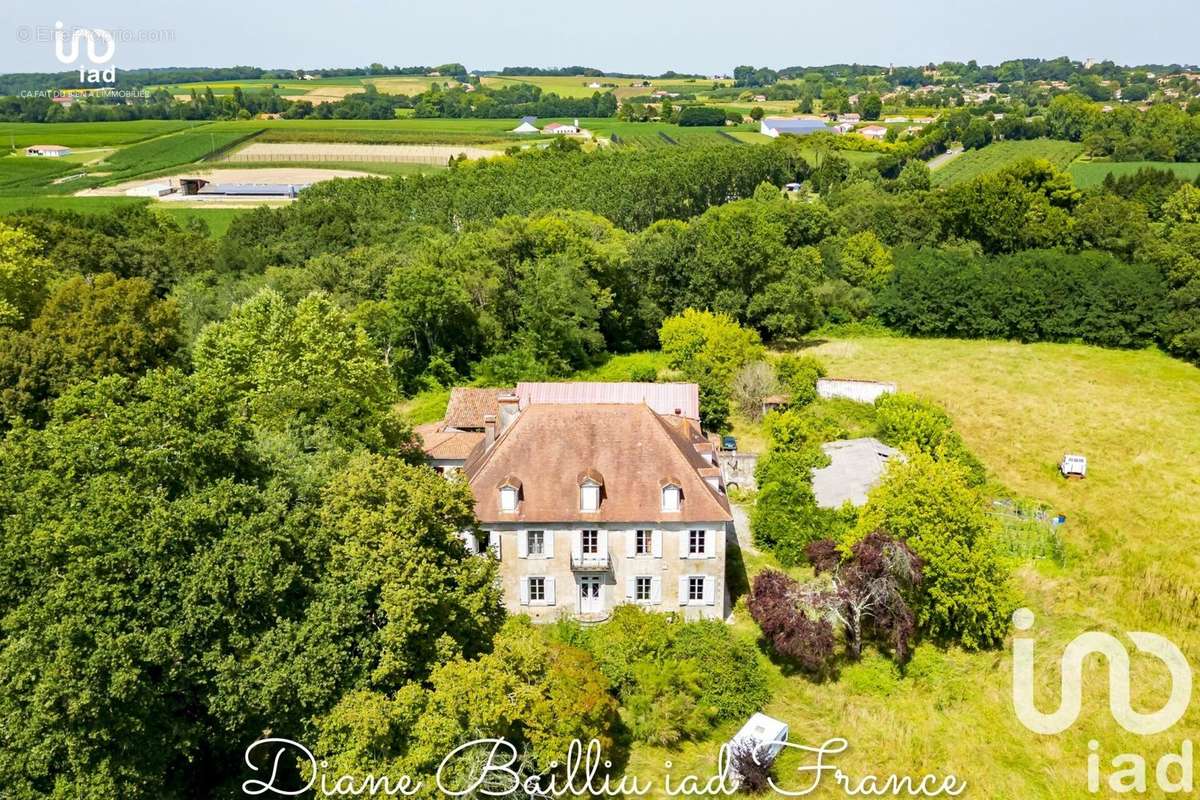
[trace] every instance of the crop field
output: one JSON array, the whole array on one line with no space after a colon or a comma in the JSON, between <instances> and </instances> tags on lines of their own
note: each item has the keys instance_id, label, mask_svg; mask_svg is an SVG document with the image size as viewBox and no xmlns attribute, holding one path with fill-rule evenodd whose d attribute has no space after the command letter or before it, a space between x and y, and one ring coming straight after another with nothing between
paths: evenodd
<instances>
[{"instance_id":1,"label":"crop field","mask_svg":"<svg viewBox=\"0 0 1200 800\"><path fill-rule=\"evenodd\" d=\"M19 153L0 157L0 192L8 194L46 185L58 178L80 169L79 165L57 159L31 158Z\"/></svg>"},{"instance_id":2,"label":"crop field","mask_svg":"<svg viewBox=\"0 0 1200 800\"><path fill-rule=\"evenodd\" d=\"M1101 184L1109 173L1119 176L1132 174L1144 168L1173 171L1178 177L1188 180L1194 180L1200 176L1200 163L1159 162L1145 161L1123 162L1075 161L1068 169L1076 185L1081 188L1089 188Z\"/></svg>"},{"instance_id":3,"label":"crop field","mask_svg":"<svg viewBox=\"0 0 1200 800\"><path fill-rule=\"evenodd\" d=\"M1065 169L1082 153L1082 146L1076 143L1045 139L994 142L981 149L967 151L932 172L934 186L945 186L971 179L985 173L994 172L1018 161L1029 158L1040 158L1049 160L1056 168Z\"/></svg>"},{"instance_id":4,"label":"crop field","mask_svg":"<svg viewBox=\"0 0 1200 800\"><path fill-rule=\"evenodd\" d=\"M221 152L254 133L256 129L240 130L221 130L212 125L162 137L121 149L100 165L103 171L111 173L110 182L128 176L151 173L194 162Z\"/></svg>"},{"instance_id":5,"label":"crop field","mask_svg":"<svg viewBox=\"0 0 1200 800\"><path fill-rule=\"evenodd\" d=\"M173 120L140 120L123 122L43 123L0 123L0 148L21 148L36 144L56 144L74 148L129 144L202 124L196 122Z\"/></svg>"},{"instance_id":6,"label":"crop field","mask_svg":"<svg viewBox=\"0 0 1200 800\"><path fill-rule=\"evenodd\" d=\"M501 88L514 85L527 84L537 86L545 93L553 92L561 97L570 98L582 98L591 97L594 93L611 91L612 87L589 88L588 84L594 82L602 84L614 84L618 87L630 83L632 79L626 79L580 76L483 76L480 83L490 88Z\"/></svg>"},{"instance_id":7,"label":"crop field","mask_svg":"<svg viewBox=\"0 0 1200 800\"><path fill-rule=\"evenodd\" d=\"M511 132L520 122L514 119L426 119L408 118L389 120L253 120L213 123L204 130L241 132L248 135L256 131L263 131L255 138L255 142L327 142L350 143L411 143L482 144L523 138Z\"/></svg>"},{"instance_id":8,"label":"crop field","mask_svg":"<svg viewBox=\"0 0 1200 800\"><path fill-rule=\"evenodd\" d=\"M1022 561L1014 581L1018 602L1035 611L1040 705L1050 708L1059 696L1057 658L1066 642L1084 630L1168 632L1186 654L1200 647L1198 558L1190 532L1200 529L1194 489L1200 482L1200 370L1154 351L1119 351L1072 345L888 338L829 340L811 350L837 376L896 381L901 388L945 405L958 430L1000 483L1024 496L1044 501L1066 517L1064 563ZM815 746L833 737L846 737L851 745L835 762L850 775L953 773L967 782L967 797L996 798L1037 797L1089 799L1084 778L1089 739L1104 742L1105 753L1178 751L1178 732L1200 730L1200 710L1195 703L1172 735L1143 737L1127 733L1113 722L1103 689L1087 692L1079 722L1059 737L1041 737L1025 729L1011 712L1011 649L973 653L922 643L903 675L883 657L871 653L829 682L815 683L760 655L774 698L763 711L791 723L793 741ZM669 759L672 774L712 774L717 747L737 730L737 722L714 730L707 739L672 750L635 745L626 771L641 776L661 776ZM1133 661L1139 708L1159 708L1170 680L1147 658ZM770 556L745 549L730 551L731 584L775 564ZM1055 465L1064 452L1083 452L1090 458L1087 479L1064 482ZM809 784L785 755L776 769L782 786L796 788ZM736 606L734 629L752 642L759 636L742 600ZM1087 686L1105 687L1106 666L1097 659L1086 667ZM826 783L812 797L845 797ZM1063 385L1086 387L1086 391L1063 392Z\"/></svg>"}]
</instances>

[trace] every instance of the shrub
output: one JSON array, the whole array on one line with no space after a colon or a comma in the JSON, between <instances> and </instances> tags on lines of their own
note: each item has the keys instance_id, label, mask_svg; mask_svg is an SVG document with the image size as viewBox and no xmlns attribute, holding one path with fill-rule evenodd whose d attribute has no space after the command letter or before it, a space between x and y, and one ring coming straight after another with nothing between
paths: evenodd
<instances>
[{"instance_id":1,"label":"shrub","mask_svg":"<svg viewBox=\"0 0 1200 800\"><path fill-rule=\"evenodd\" d=\"M756 743L740 740L729 749L729 769L736 778L739 789L749 794L760 794L770 788L771 769L776 758L763 749L759 748Z\"/></svg>"},{"instance_id":2,"label":"shrub","mask_svg":"<svg viewBox=\"0 0 1200 800\"><path fill-rule=\"evenodd\" d=\"M704 671L699 662L693 658L659 661L642 661L634 665L634 685L623 696L622 714L633 738L657 746L673 746L684 740L701 738L710 728L718 709L702 702Z\"/></svg>"},{"instance_id":3,"label":"shrub","mask_svg":"<svg viewBox=\"0 0 1200 800\"><path fill-rule=\"evenodd\" d=\"M817 398L816 381L827 374L826 369L820 361L810 356L797 356L788 354L780 357L776 362L775 367L779 383L791 396L791 406L798 407L809 404Z\"/></svg>"},{"instance_id":4,"label":"shrub","mask_svg":"<svg viewBox=\"0 0 1200 800\"><path fill-rule=\"evenodd\" d=\"M908 463L892 465L883 483L872 492L850 540L857 540L879 530L906 543L921 560L925 584L915 599L918 625L936 639L957 641L970 650L999 645L1005 636L1013 603L1008 577L1008 564L1001 551L998 523L985 513L983 498L970 483L965 468L951 460L938 461L923 453L913 453Z\"/></svg>"},{"instance_id":5,"label":"shrub","mask_svg":"<svg viewBox=\"0 0 1200 800\"><path fill-rule=\"evenodd\" d=\"M801 607L799 583L781 572L769 569L760 573L754 579L748 604L751 615L774 650L780 655L794 662L804 671L817 676L825 675L833 658L834 635L832 623Z\"/></svg>"},{"instance_id":6,"label":"shrub","mask_svg":"<svg viewBox=\"0 0 1200 800\"><path fill-rule=\"evenodd\" d=\"M715 619L678 624L669 653L673 659L693 658L702 653L704 673L698 702L716 709L718 719L725 720L743 718L761 709L770 698L766 677L759 663L757 651L752 642L736 636L724 622Z\"/></svg>"},{"instance_id":7,"label":"shrub","mask_svg":"<svg viewBox=\"0 0 1200 800\"><path fill-rule=\"evenodd\" d=\"M724 110L718 107L708 106L689 106L682 109L678 117L677 124L682 127L707 126L724 126L726 119L726 114Z\"/></svg>"},{"instance_id":8,"label":"shrub","mask_svg":"<svg viewBox=\"0 0 1200 800\"><path fill-rule=\"evenodd\" d=\"M753 420L761 419L763 400L777 389L777 384L774 370L768 362L756 361L745 365L738 372L733 381L733 397L740 411L747 417Z\"/></svg>"},{"instance_id":9,"label":"shrub","mask_svg":"<svg viewBox=\"0 0 1200 800\"><path fill-rule=\"evenodd\" d=\"M986 471L982 463L969 451L959 435L952 430L950 417L937 405L908 394L883 394L875 403L879 434L884 441L897 446L909 445L918 452L931 456L936 460L951 460L963 467L971 485L980 485L985 481Z\"/></svg>"}]
</instances>

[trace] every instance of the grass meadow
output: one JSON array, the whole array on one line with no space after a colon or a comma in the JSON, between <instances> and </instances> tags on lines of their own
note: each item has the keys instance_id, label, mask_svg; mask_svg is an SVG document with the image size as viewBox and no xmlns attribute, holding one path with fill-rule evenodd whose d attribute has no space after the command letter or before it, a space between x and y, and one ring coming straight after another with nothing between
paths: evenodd
<instances>
[{"instance_id":1,"label":"grass meadow","mask_svg":"<svg viewBox=\"0 0 1200 800\"><path fill-rule=\"evenodd\" d=\"M1071 162L1082 153L1082 146L1076 143L1046 139L1016 140L995 142L980 149L967 151L932 172L934 186L944 186L972 179L980 175L1002 169L1018 161L1029 158L1041 158L1049 160L1057 169L1066 169Z\"/></svg>"}]
</instances>

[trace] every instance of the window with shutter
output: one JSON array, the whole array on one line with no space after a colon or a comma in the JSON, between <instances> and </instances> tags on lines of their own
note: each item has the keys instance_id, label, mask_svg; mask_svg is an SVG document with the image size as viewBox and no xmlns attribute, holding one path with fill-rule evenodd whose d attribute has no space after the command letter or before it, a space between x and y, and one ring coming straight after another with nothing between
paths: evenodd
<instances>
[{"instance_id":1,"label":"window with shutter","mask_svg":"<svg viewBox=\"0 0 1200 800\"><path fill-rule=\"evenodd\" d=\"M516 511L518 498L518 492L516 488L512 487L503 487L500 491L500 505L501 511L508 512Z\"/></svg>"},{"instance_id":2,"label":"window with shutter","mask_svg":"<svg viewBox=\"0 0 1200 800\"><path fill-rule=\"evenodd\" d=\"M688 576L687 593L689 604L698 603L703 603L705 600L705 589L706 581L705 576Z\"/></svg>"},{"instance_id":3,"label":"window with shutter","mask_svg":"<svg viewBox=\"0 0 1200 800\"><path fill-rule=\"evenodd\" d=\"M533 558L541 558L545 556L545 532L540 530L532 530L526 532L526 542L527 556Z\"/></svg>"},{"instance_id":4,"label":"window with shutter","mask_svg":"<svg viewBox=\"0 0 1200 800\"><path fill-rule=\"evenodd\" d=\"M634 554L639 556L650 555L652 547L652 530L637 530L635 533L635 541Z\"/></svg>"},{"instance_id":5,"label":"window with shutter","mask_svg":"<svg viewBox=\"0 0 1200 800\"><path fill-rule=\"evenodd\" d=\"M647 603L651 601L652 594L651 591L651 577L647 576L639 576L635 578L634 595L634 601L641 603Z\"/></svg>"},{"instance_id":6,"label":"window with shutter","mask_svg":"<svg viewBox=\"0 0 1200 800\"><path fill-rule=\"evenodd\" d=\"M544 577L528 577L529 587L528 591L530 604L544 604L546 597L545 584L546 580Z\"/></svg>"}]
</instances>

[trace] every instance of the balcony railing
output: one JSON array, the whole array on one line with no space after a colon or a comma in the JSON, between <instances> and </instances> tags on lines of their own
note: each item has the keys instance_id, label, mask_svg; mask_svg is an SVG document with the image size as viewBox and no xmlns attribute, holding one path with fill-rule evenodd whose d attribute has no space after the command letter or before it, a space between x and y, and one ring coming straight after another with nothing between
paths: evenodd
<instances>
[{"instance_id":1,"label":"balcony railing","mask_svg":"<svg viewBox=\"0 0 1200 800\"><path fill-rule=\"evenodd\" d=\"M572 570L586 572L602 572L611 570L611 561L608 553L585 553L581 554L572 554L571 563Z\"/></svg>"}]
</instances>

